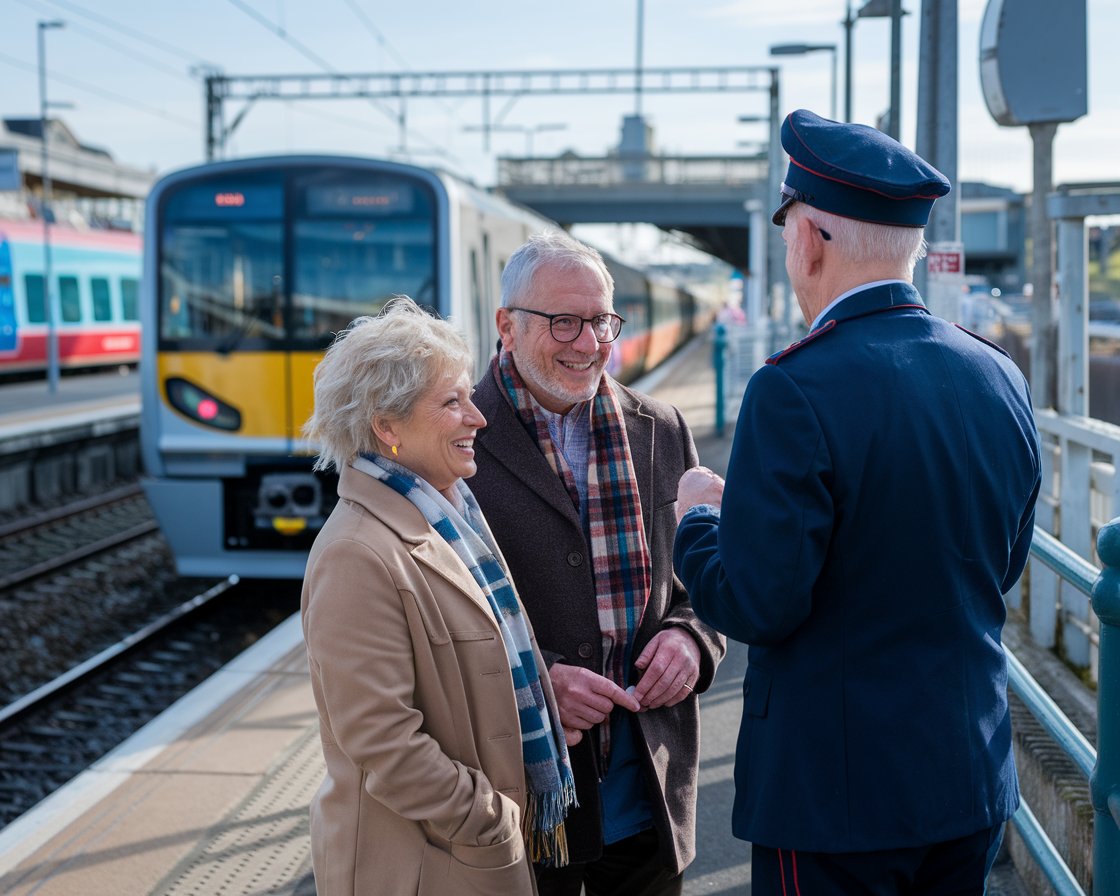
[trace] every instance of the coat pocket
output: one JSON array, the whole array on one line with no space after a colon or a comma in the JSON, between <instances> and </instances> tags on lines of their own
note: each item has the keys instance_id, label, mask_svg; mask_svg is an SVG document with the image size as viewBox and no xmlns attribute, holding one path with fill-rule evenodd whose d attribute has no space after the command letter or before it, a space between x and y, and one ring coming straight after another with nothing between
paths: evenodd
<instances>
[{"instance_id":1,"label":"coat pocket","mask_svg":"<svg viewBox=\"0 0 1120 896\"><path fill-rule=\"evenodd\" d=\"M533 873L518 831L510 841L486 847L471 847L453 846L451 853L430 842L426 843L421 861L418 896L449 896L453 894L465 896L531 896L534 891L532 879Z\"/></svg>"}]
</instances>

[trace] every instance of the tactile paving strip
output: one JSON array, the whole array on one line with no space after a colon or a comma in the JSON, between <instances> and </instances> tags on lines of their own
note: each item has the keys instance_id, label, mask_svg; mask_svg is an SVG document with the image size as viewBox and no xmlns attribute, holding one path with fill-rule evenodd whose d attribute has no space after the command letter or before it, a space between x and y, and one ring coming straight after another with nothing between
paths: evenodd
<instances>
[{"instance_id":1,"label":"tactile paving strip","mask_svg":"<svg viewBox=\"0 0 1120 896\"><path fill-rule=\"evenodd\" d=\"M210 835L169 874L153 892L162 896L313 896L315 891L311 867L308 806L322 780L324 769L317 726L312 726L245 799L220 822L211 828Z\"/></svg>"}]
</instances>

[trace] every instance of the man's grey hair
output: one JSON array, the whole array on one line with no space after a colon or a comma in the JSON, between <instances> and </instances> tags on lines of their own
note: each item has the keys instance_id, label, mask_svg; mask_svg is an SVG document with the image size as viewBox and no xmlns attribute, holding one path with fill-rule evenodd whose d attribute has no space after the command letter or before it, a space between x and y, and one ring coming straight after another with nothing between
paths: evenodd
<instances>
[{"instance_id":1,"label":"man's grey hair","mask_svg":"<svg viewBox=\"0 0 1120 896\"><path fill-rule=\"evenodd\" d=\"M371 422L378 417L406 421L411 415L419 398L445 374L471 370L472 356L466 340L451 324L428 313L407 296L398 296L388 302L378 315L359 317L337 335L314 371L314 411L303 427L303 435L320 449L313 469L341 469L362 452L377 450Z\"/></svg>"},{"instance_id":2,"label":"man's grey hair","mask_svg":"<svg viewBox=\"0 0 1120 896\"><path fill-rule=\"evenodd\" d=\"M796 202L789 210L792 216L803 215L830 234L837 248L841 250L848 261L854 264L889 261L912 277L916 262L926 255L927 247L924 236L924 228L883 225L840 216Z\"/></svg>"},{"instance_id":3,"label":"man's grey hair","mask_svg":"<svg viewBox=\"0 0 1120 896\"><path fill-rule=\"evenodd\" d=\"M511 255L502 273L501 280L501 307L517 306L531 296L535 274L543 266L553 266L565 270L587 269L595 272L603 282L608 295L613 297L614 283L612 276L599 252L558 229L550 229L535 234Z\"/></svg>"}]
</instances>

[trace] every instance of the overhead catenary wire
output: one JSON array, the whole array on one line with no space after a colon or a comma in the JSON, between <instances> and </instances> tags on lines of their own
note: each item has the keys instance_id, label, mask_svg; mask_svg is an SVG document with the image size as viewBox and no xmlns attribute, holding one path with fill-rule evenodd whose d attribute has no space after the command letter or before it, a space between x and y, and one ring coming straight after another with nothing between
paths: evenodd
<instances>
[{"instance_id":1,"label":"overhead catenary wire","mask_svg":"<svg viewBox=\"0 0 1120 896\"><path fill-rule=\"evenodd\" d=\"M203 66L211 68L219 68L215 64L200 57L196 54L154 36L131 27L109 17L91 11L66 0L40 0L41 3L49 3L72 13L82 16L103 26L148 46L157 48L188 61L193 66ZM20 0L26 5L31 6L26 0Z\"/></svg>"},{"instance_id":2,"label":"overhead catenary wire","mask_svg":"<svg viewBox=\"0 0 1120 896\"><path fill-rule=\"evenodd\" d=\"M69 77L52 71L51 79L74 89L104 98L144 113L157 116L175 124L187 127L197 131L199 125L197 120L189 120L163 110L137 102L133 99L114 92L92 86L87 81ZM34 73L38 70L36 65L0 52L0 62Z\"/></svg>"},{"instance_id":3,"label":"overhead catenary wire","mask_svg":"<svg viewBox=\"0 0 1120 896\"><path fill-rule=\"evenodd\" d=\"M345 73L340 72L332 65L296 38L285 28L275 23L243 0L227 0L231 5L240 10L288 44L328 74L346 77ZM368 98L369 103L396 123L401 124L403 134L417 138L446 155L446 151L434 140L403 125L403 117L382 103L373 98Z\"/></svg>"}]
</instances>

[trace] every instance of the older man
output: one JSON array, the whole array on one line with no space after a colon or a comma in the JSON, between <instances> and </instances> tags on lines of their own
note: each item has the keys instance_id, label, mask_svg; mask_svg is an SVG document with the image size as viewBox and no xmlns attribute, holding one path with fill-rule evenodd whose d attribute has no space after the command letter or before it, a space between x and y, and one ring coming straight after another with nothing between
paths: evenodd
<instances>
[{"instance_id":1,"label":"older man","mask_svg":"<svg viewBox=\"0 0 1120 896\"><path fill-rule=\"evenodd\" d=\"M557 231L536 236L511 256L502 276L502 306L496 315L501 347L472 398L490 423L475 442L478 471L470 484L507 560L549 670L563 724L569 736L579 807L567 816L568 866L536 865L540 896L578 896L585 885L588 896L680 894L683 868L694 858L699 719L696 695L708 687L725 649L723 639L697 620L671 564L676 482L697 460L691 436L678 410L615 383L604 370L624 321L613 311L613 279L598 252Z\"/></svg>"},{"instance_id":2,"label":"older man","mask_svg":"<svg viewBox=\"0 0 1120 896\"><path fill-rule=\"evenodd\" d=\"M911 281L931 206L951 188L942 175L914 153L870 127L832 122L800 109L784 120L781 140L791 159L774 223L783 227L789 277L810 330L803 340L771 358L751 379L742 404L725 485L709 471L692 471L681 481L674 563L700 617L750 648L736 770L733 833L752 843L752 893L980 894L1003 823L1018 805L1001 634L1006 614L1002 597L1024 570L1041 476L1039 445L1025 378L1000 348L928 312Z\"/></svg>"}]
</instances>

